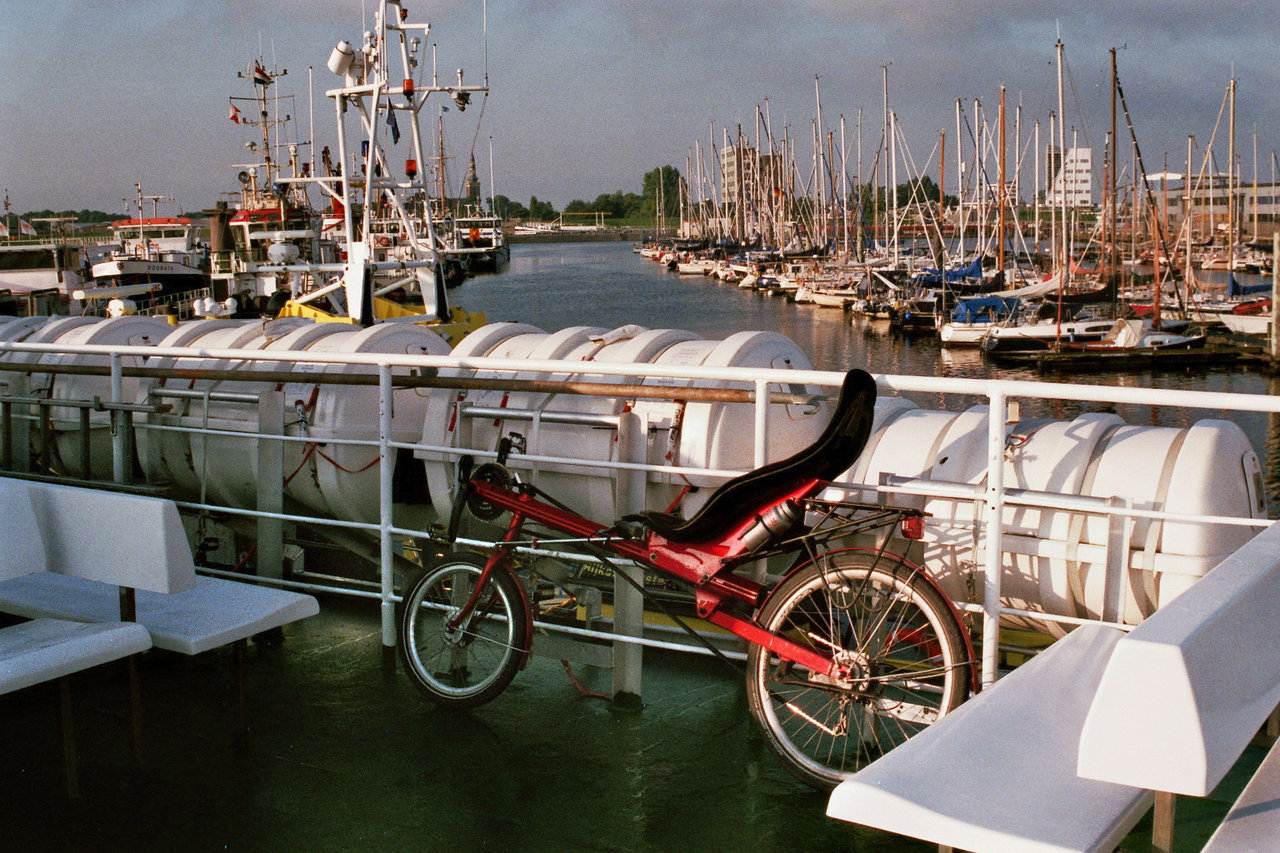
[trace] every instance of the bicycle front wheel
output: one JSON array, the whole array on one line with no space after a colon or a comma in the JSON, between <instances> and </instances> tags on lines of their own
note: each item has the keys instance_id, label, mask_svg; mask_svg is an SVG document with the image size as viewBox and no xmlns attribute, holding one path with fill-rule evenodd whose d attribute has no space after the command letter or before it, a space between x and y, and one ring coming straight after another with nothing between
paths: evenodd
<instances>
[{"instance_id":1,"label":"bicycle front wheel","mask_svg":"<svg viewBox=\"0 0 1280 853\"><path fill-rule=\"evenodd\" d=\"M753 644L748 653L747 688L749 706L771 749L794 775L816 788L827 790L960 704L967 694L969 669L962 628L948 602L915 568L893 555L853 551L825 552L788 576L768 600L756 619L762 627L847 665L850 676L837 680L781 658L778 654Z\"/></svg>"},{"instance_id":2,"label":"bicycle front wheel","mask_svg":"<svg viewBox=\"0 0 1280 853\"><path fill-rule=\"evenodd\" d=\"M454 552L420 574L405 593L399 621L399 651L402 663L414 684L433 702L458 709L478 706L493 699L512 681L526 653L527 615L520 583L507 572L499 569L491 574L470 613L461 620L456 619L470 600L485 566L484 557L468 552Z\"/></svg>"}]
</instances>

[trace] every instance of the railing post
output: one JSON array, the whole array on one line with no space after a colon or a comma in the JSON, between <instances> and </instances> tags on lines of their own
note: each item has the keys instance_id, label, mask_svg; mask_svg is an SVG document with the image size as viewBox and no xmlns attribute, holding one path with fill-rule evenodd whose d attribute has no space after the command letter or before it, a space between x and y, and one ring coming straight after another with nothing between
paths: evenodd
<instances>
[{"instance_id":1,"label":"railing post","mask_svg":"<svg viewBox=\"0 0 1280 853\"><path fill-rule=\"evenodd\" d=\"M754 420L754 466L759 467L767 463L768 449L768 420L770 396L769 391L769 382L758 379L755 383Z\"/></svg>"},{"instance_id":2,"label":"railing post","mask_svg":"<svg viewBox=\"0 0 1280 853\"><path fill-rule=\"evenodd\" d=\"M382 644L385 653L395 648L396 640L392 535L393 519L393 489L394 459L390 444L392 437L393 403L391 367L386 363L378 365L379 461L379 504L380 580Z\"/></svg>"},{"instance_id":3,"label":"railing post","mask_svg":"<svg viewBox=\"0 0 1280 853\"><path fill-rule=\"evenodd\" d=\"M8 466L15 472L31 472L31 439L30 414L34 407L27 404L15 404L10 407L11 421L6 449ZM30 394L29 374L21 372L15 372L10 375L9 384L9 394L16 398L27 398Z\"/></svg>"},{"instance_id":4,"label":"railing post","mask_svg":"<svg viewBox=\"0 0 1280 853\"><path fill-rule=\"evenodd\" d=\"M109 414L112 439L112 474L114 482L123 484L129 482L131 471L131 456L129 450L129 431L125 424L126 419L131 418L131 413L113 408ZM111 353L110 358L110 398L112 403L117 404L123 403L123 388L122 357L117 353Z\"/></svg>"},{"instance_id":5,"label":"railing post","mask_svg":"<svg viewBox=\"0 0 1280 853\"><path fill-rule=\"evenodd\" d=\"M988 418L987 509L985 523L985 547L982 652L982 683L985 688L995 683L999 661L999 624L1002 572L1002 531L1004 500L1003 474L1004 470L1005 426L1007 404L1004 390L998 387L991 391Z\"/></svg>"},{"instance_id":6,"label":"railing post","mask_svg":"<svg viewBox=\"0 0 1280 853\"><path fill-rule=\"evenodd\" d=\"M273 388L260 393L258 405L258 433L255 449L257 460L257 507L260 512L281 515L283 508L283 442L278 439L284 434L283 421L283 394ZM257 569L260 576L274 578L283 576L283 523L281 519L258 516L257 521Z\"/></svg>"},{"instance_id":7,"label":"railing post","mask_svg":"<svg viewBox=\"0 0 1280 853\"><path fill-rule=\"evenodd\" d=\"M638 702L641 695L643 647L636 643L614 641L613 647L613 694L615 701ZM643 634L644 600L639 590L622 578L614 578L614 633L625 636L640 638ZM643 421L637 413L628 411L620 415L618 427L618 461L637 463L645 462L646 432ZM646 471L619 469L617 481L617 508L619 516L644 511L645 505ZM643 585L643 569L630 564L619 564L615 570Z\"/></svg>"}]
</instances>

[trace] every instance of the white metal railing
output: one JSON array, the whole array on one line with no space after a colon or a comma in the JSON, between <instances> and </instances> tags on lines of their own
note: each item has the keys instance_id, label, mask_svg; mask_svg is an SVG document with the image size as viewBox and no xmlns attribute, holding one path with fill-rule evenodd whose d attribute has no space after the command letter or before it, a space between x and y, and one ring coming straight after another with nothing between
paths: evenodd
<instances>
[{"instance_id":1,"label":"white metal railing","mask_svg":"<svg viewBox=\"0 0 1280 853\"><path fill-rule=\"evenodd\" d=\"M393 368L410 368L427 377L443 370L501 373L714 380L748 385L754 392L754 465L764 464L768 445L767 414L774 387L793 388L799 384L838 388L844 374L821 371L419 355L357 354L172 347L0 343L0 366L9 352L86 355L109 358L110 416L113 429L114 478L124 483L130 454L126 429L120 429L126 406L138 401L123 399L125 358L182 358L186 370L201 360L346 365L364 365L376 371L378 386L378 437L368 440L325 437L325 443L369 446L377 450L380 466L378 522L370 523L190 501L179 503L186 508L250 516L279 523L291 521L367 531L378 536L380 569L377 596L381 602L382 640L387 647L395 644L393 571L397 538L432 536L430 531L395 527L392 514L393 456L399 450L445 454L493 455L492 448L460 448L396 441L392 438ZM1058 383L879 375L880 392L924 392L986 399L989 405L986 478L982 486L890 477L882 484L862 487L883 494L950 498L976 502L983 510L976 541L984 561L984 586L981 605L958 603L958 607L983 614L983 683L991 683L997 676L999 619L1010 613L1071 624L1085 619L1018 610L1001 605L1001 570L1007 532L1002 523L1005 507L1036 507L1107 516L1115 531L1124 528L1123 519L1146 518L1189 523L1267 526L1266 520L1183 515L1129 507L1116 500L1037 493L1004 487L1003 477L1009 402L1020 399L1066 400L1244 412L1280 413L1280 397L1216 392L1140 389ZM278 443L313 441L309 437L284 435L282 431L265 435L209 428L138 423L136 429L183 431L256 438ZM628 461L590 462L595 469L731 476L742 472L658 466ZM5 414L25 389L24 373L3 372L0 379L10 379ZM1123 578L1109 579L1107 616L1117 616ZM1115 552L1120 539L1109 539L1108 572L1123 576L1126 565ZM373 595L347 588L294 582L299 587L358 595ZM529 461L568 465L583 461L553 456L529 456ZM619 643L666 644L613 634ZM656 386L654 390L670 388L672 399L680 399L682 386ZM299 372L299 379L311 383L323 374ZM40 374L41 366L26 362L22 368ZM11 453L15 437L4 436Z\"/></svg>"}]
</instances>

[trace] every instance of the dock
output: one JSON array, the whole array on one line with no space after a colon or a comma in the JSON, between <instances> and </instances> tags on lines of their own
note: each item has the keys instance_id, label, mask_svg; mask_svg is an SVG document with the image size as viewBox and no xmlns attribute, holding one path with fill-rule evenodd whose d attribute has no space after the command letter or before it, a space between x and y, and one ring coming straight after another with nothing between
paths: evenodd
<instances>
[{"instance_id":1,"label":"dock","mask_svg":"<svg viewBox=\"0 0 1280 853\"><path fill-rule=\"evenodd\" d=\"M1258 343L1241 336L1212 334L1202 349L1146 349L1138 351L1072 350L985 352L984 357L999 365L1034 369L1040 372L1057 374L1075 372L1173 370L1191 370L1215 367L1230 367L1257 370L1265 375L1274 375L1280 366Z\"/></svg>"}]
</instances>

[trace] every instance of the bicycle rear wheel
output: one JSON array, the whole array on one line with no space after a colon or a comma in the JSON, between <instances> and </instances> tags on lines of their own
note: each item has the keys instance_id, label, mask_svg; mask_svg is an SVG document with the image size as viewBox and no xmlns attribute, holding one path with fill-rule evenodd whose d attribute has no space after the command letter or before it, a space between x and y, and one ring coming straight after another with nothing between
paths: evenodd
<instances>
[{"instance_id":1,"label":"bicycle rear wheel","mask_svg":"<svg viewBox=\"0 0 1280 853\"><path fill-rule=\"evenodd\" d=\"M946 599L913 567L893 555L854 551L826 552L795 571L772 594L756 619L762 627L845 663L852 670L849 679L836 680L780 658L778 654L752 644L748 655L747 688L749 706L771 749L793 774L815 788L827 790L960 704L968 693L969 673L963 629Z\"/></svg>"},{"instance_id":2,"label":"bicycle rear wheel","mask_svg":"<svg viewBox=\"0 0 1280 853\"><path fill-rule=\"evenodd\" d=\"M411 680L429 699L441 705L457 708L475 707L494 699L512 680L526 655L527 615L520 584L505 570L492 572L470 616L455 627L448 626L468 602L485 566L485 558L470 552L455 552L421 573L406 591L400 612L398 650L405 669Z\"/></svg>"}]
</instances>

